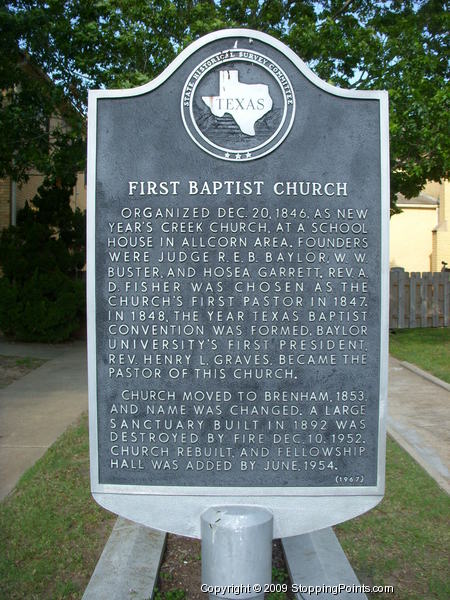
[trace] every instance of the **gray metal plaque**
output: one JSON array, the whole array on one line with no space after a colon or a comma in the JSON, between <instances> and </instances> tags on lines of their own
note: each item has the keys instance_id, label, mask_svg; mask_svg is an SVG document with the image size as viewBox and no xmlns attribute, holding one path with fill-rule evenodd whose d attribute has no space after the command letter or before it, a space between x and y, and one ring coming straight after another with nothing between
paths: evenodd
<instances>
[{"instance_id":1,"label":"gray metal plaque","mask_svg":"<svg viewBox=\"0 0 450 600\"><path fill-rule=\"evenodd\" d=\"M264 505L274 511L276 535L293 535L345 520L374 506L383 496L384 480L387 344L388 251L387 234L389 209L388 172L387 93L340 90L321 81L286 46L264 34L245 30L229 30L208 35L187 48L161 76L140 88L89 93L88 269L90 433L92 491L99 503L125 516L158 528L198 536L199 513L210 505L226 502Z\"/></svg>"}]
</instances>

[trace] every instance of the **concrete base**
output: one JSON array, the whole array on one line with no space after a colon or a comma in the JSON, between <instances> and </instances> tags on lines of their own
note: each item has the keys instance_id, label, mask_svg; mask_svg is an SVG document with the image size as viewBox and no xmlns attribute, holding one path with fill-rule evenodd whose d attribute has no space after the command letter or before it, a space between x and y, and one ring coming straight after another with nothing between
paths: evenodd
<instances>
[{"instance_id":1,"label":"concrete base","mask_svg":"<svg viewBox=\"0 0 450 600\"><path fill-rule=\"evenodd\" d=\"M281 539L288 569L292 584L306 587L311 586L323 589L324 586L338 586L342 583L346 586L361 586L332 529L327 528L312 533ZM298 600L314 599L327 600L345 599L360 600L367 600L367 596L361 592L343 591L334 595L331 588L329 591L308 591L295 594Z\"/></svg>"},{"instance_id":2,"label":"concrete base","mask_svg":"<svg viewBox=\"0 0 450 600\"><path fill-rule=\"evenodd\" d=\"M150 600L153 596L159 569L166 543L166 534L123 519L119 517L81 600ZM362 592L355 591L360 584L331 527L316 532L282 539L282 543L291 583L304 588L311 586L310 590L294 593L298 600L318 599L323 600L367 600L367 596ZM352 590L332 594L339 585L349 586ZM327 592L324 586L330 586Z\"/></svg>"},{"instance_id":3,"label":"concrete base","mask_svg":"<svg viewBox=\"0 0 450 600\"><path fill-rule=\"evenodd\" d=\"M209 600L217 599L242 600L264 600L264 587L271 582L272 567L273 514L267 510L256 506L218 506L210 508L201 515L202 547L202 583L210 587Z\"/></svg>"},{"instance_id":4,"label":"concrete base","mask_svg":"<svg viewBox=\"0 0 450 600\"><path fill-rule=\"evenodd\" d=\"M153 596L158 573L166 542L166 533L149 529L119 517L81 600L150 600Z\"/></svg>"}]
</instances>

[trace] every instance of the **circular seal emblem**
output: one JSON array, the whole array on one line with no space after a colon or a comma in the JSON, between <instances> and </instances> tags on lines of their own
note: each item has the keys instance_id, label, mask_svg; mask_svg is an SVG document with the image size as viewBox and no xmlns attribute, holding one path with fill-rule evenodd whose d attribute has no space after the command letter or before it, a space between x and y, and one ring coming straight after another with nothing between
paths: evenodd
<instances>
[{"instance_id":1,"label":"circular seal emblem","mask_svg":"<svg viewBox=\"0 0 450 600\"><path fill-rule=\"evenodd\" d=\"M295 115L295 98L291 82L282 68L271 59L255 51L234 48L216 53L202 61L190 74L184 86L181 101L181 112L184 125L189 135L198 146L211 155L224 160L238 162L253 160L272 152L283 142L291 129Z\"/></svg>"}]
</instances>

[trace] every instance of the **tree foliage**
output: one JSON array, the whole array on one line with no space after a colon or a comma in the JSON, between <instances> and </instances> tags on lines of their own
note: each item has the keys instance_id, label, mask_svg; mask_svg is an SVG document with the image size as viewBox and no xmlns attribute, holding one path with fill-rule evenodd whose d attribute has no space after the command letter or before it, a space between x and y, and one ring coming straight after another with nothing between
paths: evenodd
<instances>
[{"instance_id":1,"label":"tree foliage","mask_svg":"<svg viewBox=\"0 0 450 600\"><path fill-rule=\"evenodd\" d=\"M0 63L2 89L12 89L20 69L14 66L14 53L19 46L52 78L55 91L28 90L22 82L24 92L11 104L3 102L0 124L13 132L0 144L0 174L15 171L17 176L23 175L26 162L37 162L42 150L39 140L39 111L35 104L39 95L47 96L42 105L47 114L65 96L81 113L86 110L87 89L102 87L127 87L142 84L160 73L182 48L203 34L223 28L246 27L270 33L286 43L322 78L335 85L360 89L387 89L390 94L390 118L392 185L393 196L399 191L409 197L416 195L427 180L436 180L449 175L448 120L449 99L447 50L448 14L444 0L163 0L18 0L5 4L0 16L6 34L1 41L3 53ZM81 139L80 129L75 128L70 144L76 145Z\"/></svg>"},{"instance_id":2,"label":"tree foliage","mask_svg":"<svg viewBox=\"0 0 450 600\"><path fill-rule=\"evenodd\" d=\"M49 176L58 174L62 177L67 178L83 166L85 147L83 140L83 115L74 109L62 86L54 85L52 81L39 66L39 62L25 51L26 46L22 42L23 32L22 28L23 20L19 13L15 14L4 7L0 10L0 84L2 91L0 110L0 125L2 132L0 139L0 177L10 176L18 182L27 179L30 168Z\"/></svg>"}]
</instances>

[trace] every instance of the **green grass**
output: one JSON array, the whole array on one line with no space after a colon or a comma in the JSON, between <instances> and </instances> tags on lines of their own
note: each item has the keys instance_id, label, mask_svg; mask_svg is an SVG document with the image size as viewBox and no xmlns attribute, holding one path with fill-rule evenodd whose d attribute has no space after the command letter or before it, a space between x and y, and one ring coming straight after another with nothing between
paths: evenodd
<instances>
[{"instance_id":1,"label":"green grass","mask_svg":"<svg viewBox=\"0 0 450 600\"><path fill-rule=\"evenodd\" d=\"M414 460L394 442L388 438L386 483L386 495L381 504L371 511L336 528L339 539L360 581L369 585L394 585L396 595L373 594L373 598L391 597L397 600L446 600L450 598L449 569L450 530L448 526L450 513L450 499Z\"/></svg>"},{"instance_id":2,"label":"green grass","mask_svg":"<svg viewBox=\"0 0 450 600\"><path fill-rule=\"evenodd\" d=\"M40 366L46 361L42 359L38 359L30 357L22 357L24 358L19 358L15 361L17 366L22 366L26 368L31 370Z\"/></svg>"},{"instance_id":3,"label":"green grass","mask_svg":"<svg viewBox=\"0 0 450 600\"><path fill-rule=\"evenodd\" d=\"M156 589L154 596L154 600L185 600L186 596L185 590L178 588L176 588L163 593Z\"/></svg>"},{"instance_id":4,"label":"green grass","mask_svg":"<svg viewBox=\"0 0 450 600\"><path fill-rule=\"evenodd\" d=\"M392 331L390 335L390 353L397 358L414 364L428 372L445 381L450 383L450 328L401 329Z\"/></svg>"},{"instance_id":5,"label":"green grass","mask_svg":"<svg viewBox=\"0 0 450 600\"><path fill-rule=\"evenodd\" d=\"M103 510L92 500L89 489L89 470L87 420L85 416L77 425L69 429L22 478L13 494L0 504L0 599L71 599L80 598L89 580L114 521L114 516Z\"/></svg>"}]
</instances>

